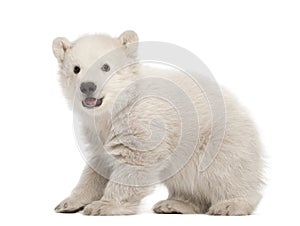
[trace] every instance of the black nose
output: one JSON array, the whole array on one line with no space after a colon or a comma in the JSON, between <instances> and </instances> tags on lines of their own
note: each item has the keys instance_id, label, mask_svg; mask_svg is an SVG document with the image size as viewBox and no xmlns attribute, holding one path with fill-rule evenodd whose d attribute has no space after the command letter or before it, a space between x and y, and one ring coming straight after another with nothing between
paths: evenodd
<instances>
[{"instance_id":1,"label":"black nose","mask_svg":"<svg viewBox=\"0 0 300 226\"><path fill-rule=\"evenodd\" d=\"M81 82L80 88L81 92L87 95L90 95L94 93L97 87L96 84L95 84L92 82L83 82L82 84Z\"/></svg>"}]
</instances>

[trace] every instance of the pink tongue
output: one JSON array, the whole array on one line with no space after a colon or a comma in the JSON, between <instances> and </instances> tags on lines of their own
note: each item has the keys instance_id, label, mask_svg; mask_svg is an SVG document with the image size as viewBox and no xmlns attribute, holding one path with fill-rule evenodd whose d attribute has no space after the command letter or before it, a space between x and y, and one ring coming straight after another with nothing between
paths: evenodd
<instances>
[{"instance_id":1,"label":"pink tongue","mask_svg":"<svg viewBox=\"0 0 300 226\"><path fill-rule=\"evenodd\" d=\"M89 106L95 106L97 102L97 99L95 98L86 98L85 100L85 104Z\"/></svg>"}]
</instances>

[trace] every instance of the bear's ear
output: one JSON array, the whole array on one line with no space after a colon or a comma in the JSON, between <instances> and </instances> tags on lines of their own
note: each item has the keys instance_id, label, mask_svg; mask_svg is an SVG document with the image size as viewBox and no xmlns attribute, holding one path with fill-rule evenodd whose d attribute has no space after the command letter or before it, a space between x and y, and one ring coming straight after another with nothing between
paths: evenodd
<instances>
[{"instance_id":1,"label":"bear's ear","mask_svg":"<svg viewBox=\"0 0 300 226\"><path fill-rule=\"evenodd\" d=\"M124 32L119 36L119 39L122 45L125 46L128 44L134 43L138 42L138 35L133 31L129 30Z\"/></svg>"},{"instance_id":2,"label":"bear's ear","mask_svg":"<svg viewBox=\"0 0 300 226\"><path fill-rule=\"evenodd\" d=\"M59 37L55 39L54 39L52 47L53 48L53 52L55 56L58 60L58 61L62 62L64 59L66 51L70 48L71 48L72 43L65 38L63 37Z\"/></svg>"}]
</instances>

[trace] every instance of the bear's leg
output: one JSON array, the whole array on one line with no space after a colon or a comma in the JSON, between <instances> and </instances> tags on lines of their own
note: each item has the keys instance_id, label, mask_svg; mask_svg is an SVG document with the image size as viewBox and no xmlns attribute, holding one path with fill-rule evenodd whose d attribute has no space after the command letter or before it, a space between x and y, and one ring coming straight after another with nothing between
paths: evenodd
<instances>
[{"instance_id":1,"label":"bear's leg","mask_svg":"<svg viewBox=\"0 0 300 226\"><path fill-rule=\"evenodd\" d=\"M82 174L79 182L72 192L70 196L61 202L55 209L56 212L63 213L72 213L77 212L85 206L93 201L98 200L103 196L104 190L108 180L101 176L93 170L90 167L86 166Z\"/></svg>"},{"instance_id":2,"label":"bear's leg","mask_svg":"<svg viewBox=\"0 0 300 226\"><path fill-rule=\"evenodd\" d=\"M252 213L256 207L260 199L260 195L255 195L255 196L247 198L235 198L218 202L212 205L209 209L207 213L207 214L214 215L224 215L231 216L248 215Z\"/></svg>"},{"instance_id":3,"label":"bear's leg","mask_svg":"<svg viewBox=\"0 0 300 226\"><path fill-rule=\"evenodd\" d=\"M196 214L197 212L197 208L194 204L182 201L169 199L168 200L164 200L159 202L154 205L153 210L155 213L164 214Z\"/></svg>"},{"instance_id":4,"label":"bear's leg","mask_svg":"<svg viewBox=\"0 0 300 226\"><path fill-rule=\"evenodd\" d=\"M136 214L138 211L139 205L142 199L152 191L150 187L142 184L140 180L143 180L143 178L148 178L152 175L146 172L128 172L125 170L120 169L116 169L112 174L110 180L107 185L103 196L101 200L93 202L85 207L83 211L83 215L129 215ZM136 183L134 186L134 181Z\"/></svg>"}]
</instances>

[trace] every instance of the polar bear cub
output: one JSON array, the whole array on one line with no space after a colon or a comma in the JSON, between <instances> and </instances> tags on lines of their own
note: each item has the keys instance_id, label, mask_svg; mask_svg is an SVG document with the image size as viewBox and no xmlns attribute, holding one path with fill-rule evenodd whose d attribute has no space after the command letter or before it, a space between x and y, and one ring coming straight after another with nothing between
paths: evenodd
<instances>
[{"instance_id":1,"label":"polar bear cub","mask_svg":"<svg viewBox=\"0 0 300 226\"><path fill-rule=\"evenodd\" d=\"M92 153L93 158L86 158L87 164L77 185L69 196L55 208L56 212L68 213L83 210L84 215L123 215L136 214L141 200L151 192L154 184L163 183L169 191L169 199L158 202L152 209L157 213L181 213L185 214L204 213L214 215L248 215L254 211L261 198L263 162L260 142L255 126L244 109L226 89L220 88L224 113L212 118L213 105L208 99L205 92L190 76L179 70L157 68L137 62L138 37L134 31L126 31L116 38L101 34L83 36L73 42L61 37L57 38L53 41L53 51L59 65L60 80L63 92L76 117L85 145L84 153ZM119 57L133 63L121 68L115 69L113 60ZM221 134L220 145L214 149L209 147ZM201 165L204 158L209 159L209 164L203 169ZM181 89L177 92L169 92L173 86ZM204 79L203 87L209 87L209 81ZM91 74L91 69L94 65L97 71ZM171 95L174 103L165 99ZM213 125L217 127L217 132L212 132ZM103 61L98 59L111 55ZM131 48L135 44L137 48ZM104 82L100 84L101 78Z\"/></svg>"}]
</instances>

